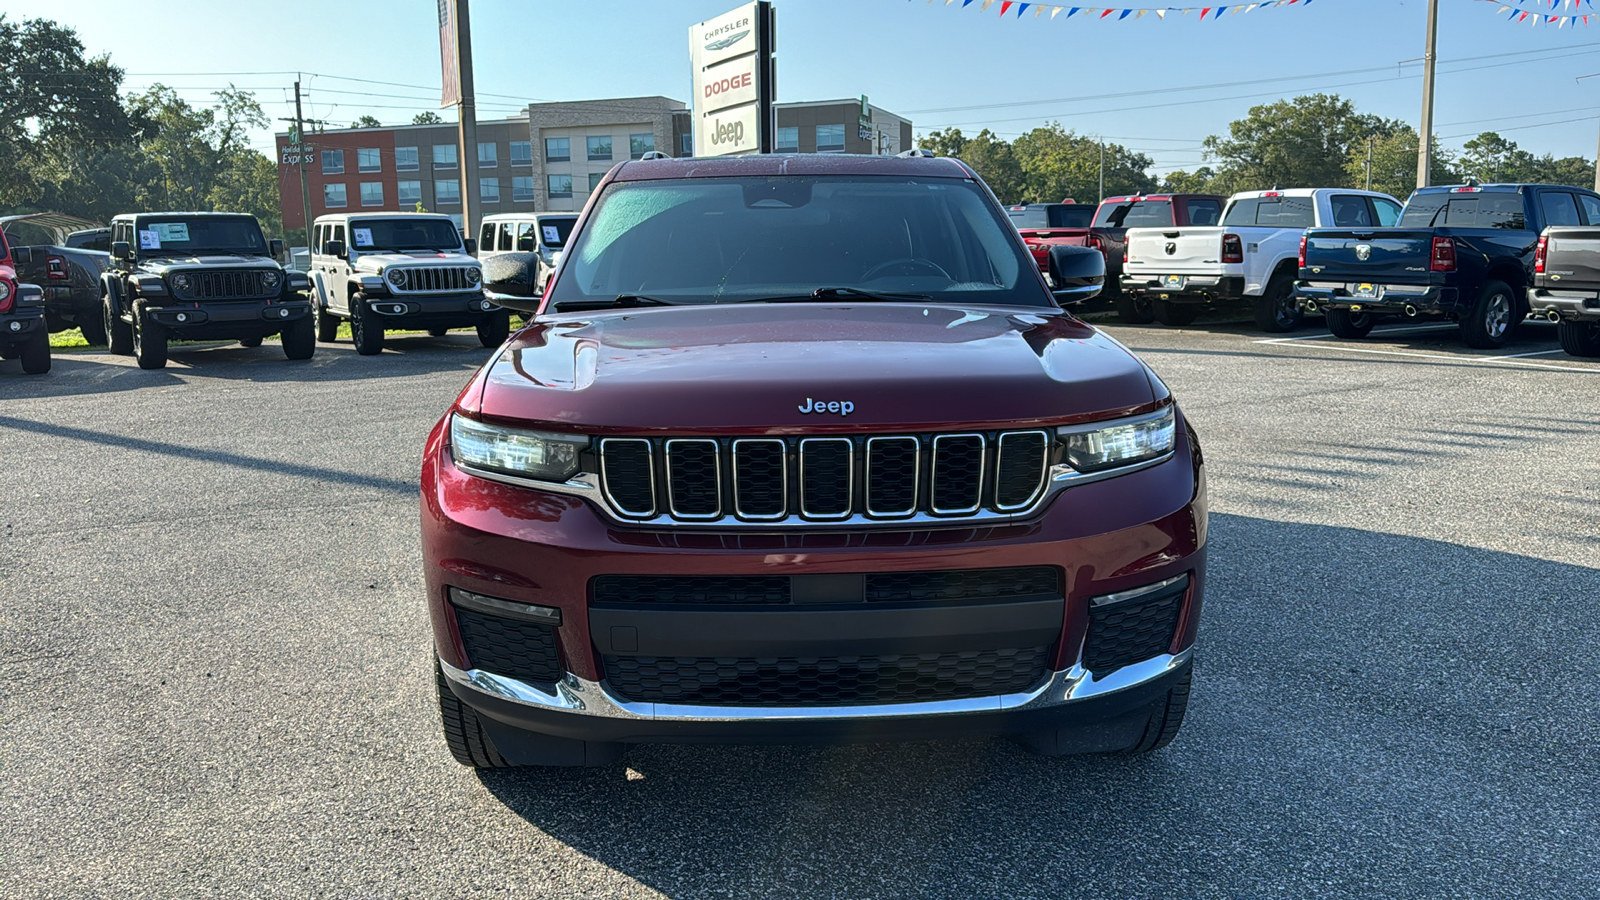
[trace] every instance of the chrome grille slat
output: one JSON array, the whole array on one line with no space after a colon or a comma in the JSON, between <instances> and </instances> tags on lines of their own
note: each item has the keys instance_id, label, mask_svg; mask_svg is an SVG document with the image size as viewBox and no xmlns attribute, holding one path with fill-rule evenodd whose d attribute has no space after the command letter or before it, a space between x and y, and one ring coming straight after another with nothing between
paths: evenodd
<instances>
[{"instance_id":1,"label":"chrome grille slat","mask_svg":"<svg viewBox=\"0 0 1600 900\"><path fill-rule=\"evenodd\" d=\"M607 438L601 440L600 466L603 491L608 502L617 510L628 516L644 518L655 515L657 508L655 500L656 490L653 449L650 440L635 438Z\"/></svg>"},{"instance_id":2,"label":"chrome grille slat","mask_svg":"<svg viewBox=\"0 0 1600 900\"><path fill-rule=\"evenodd\" d=\"M1031 506L1045 487L1049 436L1045 431L1010 432L1000 435L996 443L994 508L1003 511L1011 511Z\"/></svg>"},{"instance_id":3,"label":"chrome grille slat","mask_svg":"<svg viewBox=\"0 0 1600 900\"><path fill-rule=\"evenodd\" d=\"M982 505L984 480L985 440L983 434L940 434L933 439L933 461L930 474L930 510L939 515L958 515L976 512Z\"/></svg>"},{"instance_id":4,"label":"chrome grille slat","mask_svg":"<svg viewBox=\"0 0 1600 900\"><path fill-rule=\"evenodd\" d=\"M782 439L740 439L733 442L733 464L734 510L738 517L755 521L782 519L787 513L787 445Z\"/></svg>"},{"instance_id":5,"label":"chrome grille slat","mask_svg":"<svg viewBox=\"0 0 1600 900\"><path fill-rule=\"evenodd\" d=\"M406 274L403 283L399 285L390 282L391 289L397 293L406 293L455 292L473 290L477 288L467 279L467 272L472 266L415 266L399 266L399 270Z\"/></svg>"},{"instance_id":6,"label":"chrome grille slat","mask_svg":"<svg viewBox=\"0 0 1600 900\"><path fill-rule=\"evenodd\" d=\"M847 518L852 512L854 489L854 442L849 438L808 438L800 441L800 512L803 518L822 520Z\"/></svg>"},{"instance_id":7,"label":"chrome grille slat","mask_svg":"<svg viewBox=\"0 0 1600 900\"><path fill-rule=\"evenodd\" d=\"M921 449L919 439L910 436L870 437L866 442L866 510L869 515L883 517L897 517L913 515L917 510L921 462ZM908 468L910 477L905 477Z\"/></svg>"},{"instance_id":8,"label":"chrome grille slat","mask_svg":"<svg viewBox=\"0 0 1600 900\"><path fill-rule=\"evenodd\" d=\"M666 441L666 457L668 508L674 517L687 520L712 520L721 517L722 506L720 444L715 439L674 439Z\"/></svg>"},{"instance_id":9,"label":"chrome grille slat","mask_svg":"<svg viewBox=\"0 0 1600 900\"><path fill-rule=\"evenodd\" d=\"M175 293L185 299L204 300L259 299L274 297L275 291L266 291L263 278L263 270L221 270L217 271L189 271L181 272L191 281L189 290Z\"/></svg>"}]
</instances>

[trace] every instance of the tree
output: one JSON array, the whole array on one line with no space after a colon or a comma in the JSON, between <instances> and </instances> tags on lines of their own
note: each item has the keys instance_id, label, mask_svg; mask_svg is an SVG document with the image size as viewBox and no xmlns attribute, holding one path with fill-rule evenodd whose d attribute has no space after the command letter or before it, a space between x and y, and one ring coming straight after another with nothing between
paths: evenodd
<instances>
[{"instance_id":1,"label":"tree","mask_svg":"<svg viewBox=\"0 0 1600 900\"><path fill-rule=\"evenodd\" d=\"M411 124L417 125L428 124L443 124L443 120L435 111L426 111L416 115L413 119Z\"/></svg>"},{"instance_id":2,"label":"tree","mask_svg":"<svg viewBox=\"0 0 1600 900\"><path fill-rule=\"evenodd\" d=\"M10 20L0 14L0 90L0 198L0 208L26 205L40 199L44 187L39 172L60 153L107 147L130 138L131 128L118 96L123 73L104 56L89 58L75 31L44 19Z\"/></svg>"},{"instance_id":3,"label":"tree","mask_svg":"<svg viewBox=\"0 0 1600 900\"><path fill-rule=\"evenodd\" d=\"M1346 165L1352 147L1372 136L1386 136L1404 127L1403 122L1357 113L1352 103L1336 95L1314 94L1250 108L1247 118L1231 122L1227 139L1213 134L1204 141L1207 158L1221 161L1217 186L1228 191L1274 187L1335 187L1347 183Z\"/></svg>"},{"instance_id":4,"label":"tree","mask_svg":"<svg viewBox=\"0 0 1600 900\"><path fill-rule=\"evenodd\" d=\"M381 127L381 121L370 115L363 115L351 123L351 128L372 128Z\"/></svg>"},{"instance_id":5,"label":"tree","mask_svg":"<svg viewBox=\"0 0 1600 900\"><path fill-rule=\"evenodd\" d=\"M1152 190L1157 184L1145 171L1153 164L1150 158L1115 144L1104 144L1092 138L1062 129L1060 122L1053 122L1020 136L1012 145L1022 172L1021 202L1058 202L1068 197L1080 200L1099 199L1102 152L1103 146L1104 184L1107 195Z\"/></svg>"},{"instance_id":6,"label":"tree","mask_svg":"<svg viewBox=\"0 0 1600 900\"><path fill-rule=\"evenodd\" d=\"M1464 176L1484 183L1508 181L1529 181L1536 161L1532 154L1519 148L1516 143L1493 132L1484 132L1464 144L1460 162L1461 171Z\"/></svg>"},{"instance_id":7,"label":"tree","mask_svg":"<svg viewBox=\"0 0 1600 900\"><path fill-rule=\"evenodd\" d=\"M1419 143L1417 132L1407 124L1386 135L1374 135L1371 141L1371 189L1405 200L1416 187ZM1436 136L1432 147L1430 184L1451 184L1461 180L1461 173L1455 168L1455 152L1440 147ZM1350 147L1345 163L1343 183L1355 187L1366 187L1368 141L1362 140Z\"/></svg>"},{"instance_id":8,"label":"tree","mask_svg":"<svg viewBox=\"0 0 1600 900\"><path fill-rule=\"evenodd\" d=\"M1159 189L1160 193L1215 193L1216 173L1209 167L1203 166L1192 173L1182 170L1177 170L1167 173L1160 182Z\"/></svg>"},{"instance_id":9,"label":"tree","mask_svg":"<svg viewBox=\"0 0 1600 900\"><path fill-rule=\"evenodd\" d=\"M986 129L973 138L966 138L958 128L951 128L944 131L935 131L919 140L919 146L941 155L959 158L971 166L1002 202L1018 202L1022 192L1022 172L1011 145Z\"/></svg>"}]
</instances>

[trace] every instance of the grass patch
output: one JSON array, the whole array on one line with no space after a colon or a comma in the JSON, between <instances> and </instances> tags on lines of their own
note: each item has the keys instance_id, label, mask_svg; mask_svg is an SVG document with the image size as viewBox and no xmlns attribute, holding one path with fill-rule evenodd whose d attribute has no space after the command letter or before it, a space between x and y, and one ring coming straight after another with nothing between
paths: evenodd
<instances>
[{"instance_id":1,"label":"grass patch","mask_svg":"<svg viewBox=\"0 0 1600 900\"><path fill-rule=\"evenodd\" d=\"M50 335L50 346L54 349L66 350L77 349L85 349L91 346L83 337L81 331L74 327ZM347 342L352 341L349 321L341 321L338 331L337 340ZM386 330L387 335L419 335L428 333L422 330L399 331L395 330ZM185 342L173 341L174 345L190 343L217 343L218 341L209 340L198 342ZM472 331L472 327L450 330L453 331ZM277 335L267 337L267 341L277 341Z\"/></svg>"}]
</instances>

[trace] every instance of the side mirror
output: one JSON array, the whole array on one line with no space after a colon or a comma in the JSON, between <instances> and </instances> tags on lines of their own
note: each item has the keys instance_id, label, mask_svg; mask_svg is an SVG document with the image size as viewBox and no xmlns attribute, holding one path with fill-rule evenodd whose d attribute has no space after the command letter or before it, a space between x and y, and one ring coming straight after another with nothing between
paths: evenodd
<instances>
[{"instance_id":1,"label":"side mirror","mask_svg":"<svg viewBox=\"0 0 1600 900\"><path fill-rule=\"evenodd\" d=\"M535 250L535 243L533 237L525 235L517 238L517 250L520 252L531 252Z\"/></svg>"},{"instance_id":2,"label":"side mirror","mask_svg":"<svg viewBox=\"0 0 1600 900\"><path fill-rule=\"evenodd\" d=\"M19 246L12 248L12 256L15 263L20 266L31 264L32 258L32 248Z\"/></svg>"},{"instance_id":3,"label":"side mirror","mask_svg":"<svg viewBox=\"0 0 1600 900\"><path fill-rule=\"evenodd\" d=\"M1080 303L1098 296L1101 292L1105 278L1105 263L1103 255L1096 249L1088 247L1052 246L1048 254L1048 269L1053 285L1052 292L1057 302L1064 306Z\"/></svg>"},{"instance_id":4,"label":"side mirror","mask_svg":"<svg viewBox=\"0 0 1600 900\"><path fill-rule=\"evenodd\" d=\"M284 241L280 239L273 239L269 241L269 251L272 257L276 260L282 261L284 257L285 249Z\"/></svg>"},{"instance_id":5,"label":"side mirror","mask_svg":"<svg viewBox=\"0 0 1600 900\"><path fill-rule=\"evenodd\" d=\"M345 241L334 239L324 241L322 249L322 254L343 258L346 252Z\"/></svg>"},{"instance_id":6,"label":"side mirror","mask_svg":"<svg viewBox=\"0 0 1600 900\"><path fill-rule=\"evenodd\" d=\"M111 253L113 257L118 260L128 260L132 258L132 253L130 244L126 241L114 241L111 245Z\"/></svg>"},{"instance_id":7,"label":"side mirror","mask_svg":"<svg viewBox=\"0 0 1600 900\"><path fill-rule=\"evenodd\" d=\"M464 251L466 255L475 256L477 255L477 244L475 239L468 238L464 240Z\"/></svg>"}]
</instances>

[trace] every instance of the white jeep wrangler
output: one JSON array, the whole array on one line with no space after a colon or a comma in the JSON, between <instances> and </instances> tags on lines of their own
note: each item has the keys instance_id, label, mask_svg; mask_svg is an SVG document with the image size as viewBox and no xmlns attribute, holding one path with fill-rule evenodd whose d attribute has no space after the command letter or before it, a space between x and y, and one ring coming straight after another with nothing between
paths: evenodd
<instances>
[{"instance_id":1,"label":"white jeep wrangler","mask_svg":"<svg viewBox=\"0 0 1600 900\"><path fill-rule=\"evenodd\" d=\"M541 297L579 216L574 213L503 213L483 217L477 256L489 270L494 259L489 279L495 285L490 290L525 297Z\"/></svg>"}]
</instances>

